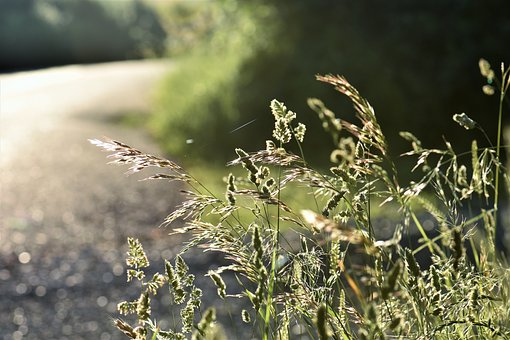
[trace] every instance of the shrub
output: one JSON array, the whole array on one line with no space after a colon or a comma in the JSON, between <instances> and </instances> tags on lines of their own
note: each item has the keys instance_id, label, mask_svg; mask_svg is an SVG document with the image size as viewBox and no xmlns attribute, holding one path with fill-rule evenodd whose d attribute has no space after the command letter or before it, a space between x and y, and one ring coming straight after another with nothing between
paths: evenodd
<instances>
[{"instance_id":1,"label":"shrub","mask_svg":"<svg viewBox=\"0 0 510 340\"><path fill-rule=\"evenodd\" d=\"M371 105L344 77L329 75L317 77L351 99L358 120L356 124L338 118L316 98L309 103L318 113L324 127L338 144L329 157L333 165L327 172L310 167L303 154L297 155L286 150L289 143L296 143L299 150L305 136L305 126L297 121L297 115L276 99L269 105L275 121L272 136L263 150L249 153L236 148L237 157L228 165L244 167L247 175L243 178L228 175L225 197L215 197L180 166L172 161L145 154L120 142L109 140L91 142L111 152L117 163L131 164L131 173L155 166L165 171L149 178L182 181L191 189L184 192L186 199L164 222L168 225L181 220L186 223L172 232L189 234L191 239L182 251L198 246L224 254L228 263L209 274L221 299L241 298L249 301L252 308L239 311L245 321L253 325L262 339L290 339L296 326L310 337L320 339L429 338L510 338L510 273L495 246L495 230L498 220L500 177L509 180L500 161L500 123L496 147L482 149L473 140L471 151L458 154L447 140L443 149L428 149L411 132L400 133L412 146L407 155L417 158L415 169L422 171L422 180L405 185L400 183L395 164L387 154L388 144ZM190 333L194 339L220 337L213 310L207 310L199 322L196 312L200 307L201 292L195 285L181 256L176 257L174 263L166 262L164 272L145 279L146 257L140 242L129 238L128 280L136 279L142 282L142 292L137 300L120 303L119 309L122 314L137 314L136 325L117 319L115 325L131 338L183 339ZM174 303L182 305L180 329L161 330L150 312L150 301L165 284L171 290ZM500 79L483 59L479 65L491 92L499 90L501 104L510 85L510 68L503 69ZM394 232L392 237L381 239L376 217L371 212L376 203L394 212ZM282 192L289 190L305 191L310 197L308 205L296 207L282 200ZM433 237L424 229L417 208L422 207L434 219L437 236ZM229 271L235 274L242 293L234 296L223 278ZM453 120L468 130L481 127L465 114L456 114ZM420 233L420 245L414 249L400 245L402 238L412 237L413 227ZM426 267L415 258L426 249L431 253L431 265ZM472 260L465 257L468 249L472 254ZM502 110L500 106L498 121L501 122ZM471 217L467 208L477 212Z\"/></svg>"}]
</instances>

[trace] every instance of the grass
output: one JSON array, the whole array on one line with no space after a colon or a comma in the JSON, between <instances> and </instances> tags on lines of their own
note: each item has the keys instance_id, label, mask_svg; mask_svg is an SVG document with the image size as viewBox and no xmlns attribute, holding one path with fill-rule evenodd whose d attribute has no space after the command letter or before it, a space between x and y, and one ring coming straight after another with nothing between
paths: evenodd
<instances>
[{"instance_id":1,"label":"grass","mask_svg":"<svg viewBox=\"0 0 510 340\"><path fill-rule=\"evenodd\" d=\"M276 99L269 106L275 122L272 138L262 150L248 153L236 148L237 158L228 164L232 169L219 195L220 182L211 190L202 182L211 172L191 174L175 162L149 155L117 141L108 140L91 142L111 152L116 163L131 164L130 172L137 172L149 167L158 167L163 171L151 179L178 180L188 185L183 203L167 217L164 224L175 226L172 232L189 234L191 241L184 246L183 252L196 246L224 254L227 264L207 273L221 300L243 299L252 306L239 312L254 334L261 339L292 339L297 326L302 336L315 339L439 339L510 338L510 272L502 255L495 245L499 187L498 178L509 179L499 157L501 123L498 132L496 147L480 149L474 140L470 152L458 154L447 140L443 149L428 149L410 132L401 133L412 149L405 155L416 159L416 171L423 175L420 180L406 184L400 182L396 164L388 155L386 138L368 101L343 76L317 76L352 101L358 122L352 123L338 118L318 100L310 101L327 131L338 143L331 155L332 167L326 171L309 166L303 154L297 155L286 150L293 142L301 151L306 129L298 120L297 115ZM214 308L203 311L200 303L202 292L194 285L194 278L180 255L165 264L164 271L145 278L148 263L142 246L137 240L129 239L128 279L141 282L141 294L137 300L120 302L119 313L127 315L134 314L136 320L130 323L118 317L115 325L131 339L217 339L222 337L221 324L216 318ZM180 324L170 329L160 329L156 316L151 314L150 302L164 285L172 293L172 303L182 307ZM500 80L485 60L479 68L489 84L498 84L502 102L510 83L510 70L503 67ZM391 214L394 222L394 236L382 239L378 237L375 209ZM480 127L465 114L454 115L454 120L467 129ZM411 236L413 228L420 233L418 246L403 246L402 241ZM434 235L422 224L421 211L425 211L434 221ZM237 288L228 287L223 278L233 272ZM419 260L426 251L428 265ZM229 294L236 289L241 294Z\"/></svg>"}]
</instances>

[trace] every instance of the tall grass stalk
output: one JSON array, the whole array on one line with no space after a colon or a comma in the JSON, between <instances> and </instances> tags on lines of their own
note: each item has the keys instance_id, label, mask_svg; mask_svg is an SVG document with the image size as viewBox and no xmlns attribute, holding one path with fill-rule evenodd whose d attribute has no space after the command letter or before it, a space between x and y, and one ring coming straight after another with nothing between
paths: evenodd
<instances>
[{"instance_id":1,"label":"tall grass stalk","mask_svg":"<svg viewBox=\"0 0 510 340\"><path fill-rule=\"evenodd\" d=\"M487 61L481 59L480 66L483 76L485 72L488 83L486 86L491 86L494 79L499 86L499 102L498 119L497 142L496 150L497 150L496 158L500 161L501 141L503 131L502 127L503 105L510 82L510 67L506 69L503 63L501 65L501 71L502 77L500 83L494 76L494 72L490 68ZM500 162L496 162L496 173L495 184L496 190L494 199L495 225L497 225L499 194L499 172ZM486 95L491 93L490 87L484 87ZM496 231L492 234L496 237ZM489 68L489 70L484 69L484 67Z\"/></svg>"}]
</instances>

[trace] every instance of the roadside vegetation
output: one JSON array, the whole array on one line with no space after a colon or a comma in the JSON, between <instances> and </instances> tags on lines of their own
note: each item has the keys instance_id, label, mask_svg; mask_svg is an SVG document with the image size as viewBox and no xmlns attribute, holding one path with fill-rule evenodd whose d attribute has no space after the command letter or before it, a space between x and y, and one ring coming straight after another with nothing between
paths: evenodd
<instances>
[{"instance_id":1,"label":"roadside vegetation","mask_svg":"<svg viewBox=\"0 0 510 340\"><path fill-rule=\"evenodd\" d=\"M227 165L241 169L241 175L231 173L226 176L224 193L220 196L213 193L187 169L172 161L146 154L121 142L110 140L92 140L94 144L110 152L114 162L130 166L130 173L153 167L160 169L150 180L183 181L185 200L164 220L170 232L189 234L189 242L183 245L182 254L166 261L165 267L149 275L149 263L142 244L137 239L128 238L127 281L138 281L141 291L138 299L118 303L120 317L114 320L116 327L131 339L225 339L223 327L233 320L217 320L215 311L223 303L238 299L246 301L250 307L239 310L239 324L229 327L249 329L253 337L264 339L384 339L388 338L439 339L510 338L510 273L503 252L496 245L497 229L501 224L501 195L508 193L508 173L501 161L503 105L510 85L510 67L503 65L493 68L483 58L478 63L484 81L483 91L500 105L491 118L497 126L497 135L486 134L483 126L464 113L454 114L451 120L469 133L479 129L492 147L480 147L481 142L473 138L468 152L456 152L455 140L444 139L442 148L431 148L410 132L399 133L408 146L406 157L412 158L418 179L407 184L398 168L399 158L393 159L388 151L391 147L372 106L344 77L332 75L318 76L317 80L330 86L345 96L354 108L354 120L347 120L329 110L320 99L310 99L308 103L317 115L326 133L322 144L334 143L327 158L330 168L317 167L308 162L306 150L309 127L301 122L301 115L279 100L272 100L267 110L274 116L269 138L262 145L253 140L252 151L235 148L236 157ZM223 255L225 263L207 274L219 297L218 305L203 307L201 292L181 255L196 247ZM181 307L180 316L170 328L160 329L157 316L151 313L151 303L163 288L171 293L171 303ZM392 235L381 237L377 217L372 214L375 204L393 213ZM433 220L433 231L425 228L416 209L419 205ZM307 202L289 202L284 198L286 191L305 193ZM419 243L413 246L404 245L414 229L419 231ZM419 260L425 251L428 255L428 263ZM234 275L234 281L223 278Z\"/></svg>"}]
</instances>

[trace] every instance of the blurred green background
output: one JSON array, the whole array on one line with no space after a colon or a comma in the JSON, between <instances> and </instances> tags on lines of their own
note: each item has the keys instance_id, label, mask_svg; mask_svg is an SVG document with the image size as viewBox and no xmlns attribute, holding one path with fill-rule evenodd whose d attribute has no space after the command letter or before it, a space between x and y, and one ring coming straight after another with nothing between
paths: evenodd
<instances>
[{"instance_id":1,"label":"blurred green background","mask_svg":"<svg viewBox=\"0 0 510 340\"><path fill-rule=\"evenodd\" d=\"M502 0L435 0L353 1L331 0L260 0L174 1L0 0L0 61L3 71L66 64L155 57L171 57L178 61L178 69L169 74L159 89L152 116L143 122L168 153L184 160L223 163L235 156L233 148L240 145L250 151L263 147L272 130L269 102L274 98L286 103L308 127L305 150L312 161L327 160L334 143L323 134L317 116L305 105L308 97L318 97L341 118L353 119L350 104L330 87L315 80L315 75L329 73L345 75L373 105L395 156L408 150L408 144L397 135L402 129L414 132L426 146L442 146L443 135L453 142L457 152L469 149L468 141L473 138L484 139L480 133L465 131L451 120L452 114L465 112L482 125L490 136L496 131L497 99L485 96L481 90L484 79L479 75L478 60L484 57L497 69L500 61L510 62L510 2Z\"/></svg>"},{"instance_id":2,"label":"blurred green background","mask_svg":"<svg viewBox=\"0 0 510 340\"><path fill-rule=\"evenodd\" d=\"M497 71L500 61L510 61L510 50L507 45L510 40L510 3L503 1L388 1L281 0L277 1L217 1L210 8L196 7L196 11L208 11L212 30L182 61L179 70L168 77L161 90L157 110L150 123L151 130L169 153L202 160L223 162L234 155L233 148L240 145L251 151L263 147L263 141L271 136L272 122L268 106L271 99L276 98L286 103L308 127L305 152L312 161L326 159L334 143L322 133L318 119L306 104L307 97L319 97L342 118L353 119L351 105L330 87L315 81L315 75L329 73L345 75L373 105L395 156L410 148L398 135L401 130L413 131L428 147L444 146L443 136L447 136L458 152L469 150L469 142L473 137L484 143L481 133L464 130L450 118L456 113L465 112L481 124L490 136L494 136L497 125L497 98L486 97L481 90L484 80L479 74L478 62L481 57L488 59ZM236 131L232 131L248 122L252 123ZM195 143L185 144L191 138Z\"/></svg>"}]
</instances>

